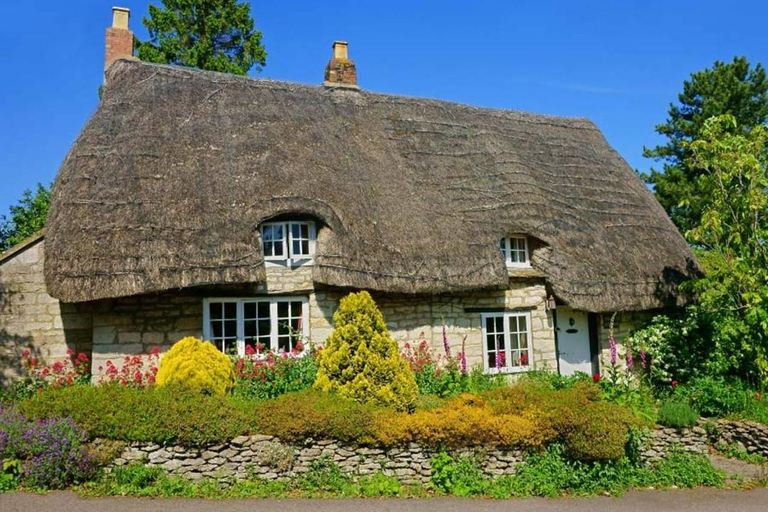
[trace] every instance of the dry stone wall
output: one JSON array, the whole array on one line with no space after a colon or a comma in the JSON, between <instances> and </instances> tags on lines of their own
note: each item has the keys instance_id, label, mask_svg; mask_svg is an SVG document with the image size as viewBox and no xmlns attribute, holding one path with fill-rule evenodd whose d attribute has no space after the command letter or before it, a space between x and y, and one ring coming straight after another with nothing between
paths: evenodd
<instances>
[{"instance_id":1,"label":"dry stone wall","mask_svg":"<svg viewBox=\"0 0 768 512\"><path fill-rule=\"evenodd\" d=\"M415 444L400 448L385 449L349 446L330 440L314 442L301 446L284 444L272 436L255 435L235 437L231 442L201 449L177 447L162 447L156 444L135 443L125 449L113 464L118 466L140 461L147 465L164 468L172 474L183 476L195 480L206 478L229 479L241 479L253 476L265 479L290 479L307 471L312 463L324 458L334 462L345 472L355 475L370 475L380 471L405 483L427 483L431 477L430 459L435 452ZM514 474L516 465L523 461L521 451L481 450L465 450L462 455L475 457L486 474L492 476Z\"/></svg>"}]
</instances>

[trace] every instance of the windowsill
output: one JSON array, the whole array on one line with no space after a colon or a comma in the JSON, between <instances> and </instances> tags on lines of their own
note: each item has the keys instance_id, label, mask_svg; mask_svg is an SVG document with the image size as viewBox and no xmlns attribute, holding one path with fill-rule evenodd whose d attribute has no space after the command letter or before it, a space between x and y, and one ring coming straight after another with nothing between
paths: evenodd
<instances>
[{"instance_id":1,"label":"windowsill","mask_svg":"<svg viewBox=\"0 0 768 512\"><path fill-rule=\"evenodd\" d=\"M484 371L485 374L493 375L502 374L513 374L526 372L532 370L531 366L516 366L518 367L513 367L498 369L494 369L486 368Z\"/></svg>"},{"instance_id":2,"label":"windowsill","mask_svg":"<svg viewBox=\"0 0 768 512\"><path fill-rule=\"evenodd\" d=\"M298 268L305 266L311 266L314 264L314 260L310 258L311 259L265 259L265 266L270 267Z\"/></svg>"}]
</instances>

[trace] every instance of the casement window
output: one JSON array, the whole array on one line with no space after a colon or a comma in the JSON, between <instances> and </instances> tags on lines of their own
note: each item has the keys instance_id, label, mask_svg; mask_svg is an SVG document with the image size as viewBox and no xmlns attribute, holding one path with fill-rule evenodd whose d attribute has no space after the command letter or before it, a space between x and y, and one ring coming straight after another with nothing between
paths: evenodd
<instances>
[{"instance_id":1,"label":"casement window","mask_svg":"<svg viewBox=\"0 0 768 512\"><path fill-rule=\"evenodd\" d=\"M296 263L306 263L313 259L316 234L315 223L310 221L285 221L283 222L269 222L262 224L261 229L262 241L265 260L269 262Z\"/></svg>"},{"instance_id":2,"label":"casement window","mask_svg":"<svg viewBox=\"0 0 768 512\"><path fill-rule=\"evenodd\" d=\"M530 262L527 239L525 236L509 236L501 239L499 244L501 252L505 260L507 267L530 267Z\"/></svg>"},{"instance_id":3,"label":"casement window","mask_svg":"<svg viewBox=\"0 0 768 512\"><path fill-rule=\"evenodd\" d=\"M502 313L488 313L482 314L484 366L487 373L509 373L529 370L533 355L532 350L530 322L530 312L504 312Z\"/></svg>"},{"instance_id":4,"label":"casement window","mask_svg":"<svg viewBox=\"0 0 768 512\"><path fill-rule=\"evenodd\" d=\"M302 297L272 297L268 298L213 298L204 300L204 337L226 354L235 353L243 356L246 344L255 348L258 343L265 351L270 350L280 353L293 351L300 339L308 337L308 300Z\"/></svg>"}]
</instances>

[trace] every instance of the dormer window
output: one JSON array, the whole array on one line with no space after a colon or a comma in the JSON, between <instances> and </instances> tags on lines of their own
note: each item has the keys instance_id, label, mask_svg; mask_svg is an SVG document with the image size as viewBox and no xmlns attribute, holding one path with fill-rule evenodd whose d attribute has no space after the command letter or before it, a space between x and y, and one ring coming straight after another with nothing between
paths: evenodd
<instances>
[{"instance_id":1,"label":"dormer window","mask_svg":"<svg viewBox=\"0 0 768 512\"><path fill-rule=\"evenodd\" d=\"M284 221L280 222L269 222L262 224L261 232L265 261L288 264L301 264L310 263L314 255L314 250L316 235L315 223L311 221Z\"/></svg>"},{"instance_id":2,"label":"dormer window","mask_svg":"<svg viewBox=\"0 0 768 512\"><path fill-rule=\"evenodd\" d=\"M519 235L514 235L500 239L500 249L506 263L507 267L530 267L530 262L527 237Z\"/></svg>"}]
</instances>

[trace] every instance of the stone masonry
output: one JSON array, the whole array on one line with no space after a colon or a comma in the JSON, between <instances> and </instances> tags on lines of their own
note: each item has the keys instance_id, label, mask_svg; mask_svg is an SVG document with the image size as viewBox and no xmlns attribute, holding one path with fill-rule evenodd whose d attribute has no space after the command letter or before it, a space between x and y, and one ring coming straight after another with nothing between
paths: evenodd
<instances>
[{"instance_id":1,"label":"stone masonry","mask_svg":"<svg viewBox=\"0 0 768 512\"><path fill-rule=\"evenodd\" d=\"M67 349L90 352L92 326L91 317L86 308L71 304L63 304L46 293L43 271L44 245L41 235L29 239L0 256L0 385L19 377L22 351L29 349L40 362L66 357Z\"/></svg>"}]
</instances>

